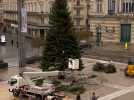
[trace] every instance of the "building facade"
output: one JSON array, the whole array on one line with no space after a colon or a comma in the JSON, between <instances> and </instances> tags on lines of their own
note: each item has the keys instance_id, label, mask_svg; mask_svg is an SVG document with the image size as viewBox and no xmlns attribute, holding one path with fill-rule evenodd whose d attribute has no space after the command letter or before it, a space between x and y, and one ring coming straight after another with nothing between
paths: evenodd
<instances>
[{"instance_id":1,"label":"building facade","mask_svg":"<svg viewBox=\"0 0 134 100\"><path fill-rule=\"evenodd\" d=\"M45 35L45 33L48 29L48 22L49 18L48 17L51 7L54 1L55 0L25 0L25 5L27 10L28 18L27 16L28 22L28 31L26 35L26 37L30 37L28 38L35 37L44 37ZM74 22L74 24L79 31L83 29L85 29L85 25L87 18L87 2L90 0L68 0L68 5L70 12L71 10L71 15ZM7 27L7 32L10 34L12 34L12 37L16 38L18 24L17 26L17 18L18 20L17 11L17 0L2 0L3 5L4 17L4 22L6 23Z\"/></svg>"},{"instance_id":2,"label":"building facade","mask_svg":"<svg viewBox=\"0 0 134 100\"><path fill-rule=\"evenodd\" d=\"M129 42L133 43L134 41L134 0L90 0L90 7L91 11L89 15L90 31L91 31L96 35L96 29L99 25L100 28L102 41L122 42Z\"/></svg>"},{"instance_id":3,"label":"building facade","mask_svg":"<svg viewBox=\"0 0 134 100\"><path fill-rule=\"evenodd\" d=\"M3 26L2 28L3 24L3 20L4 18L3 14L2 1L0 1L0 34L3 30Z\"/></svg>"},{"instance_id":4,"label":"building facade","mask_svg":"<svg viewBox=\"0 0 134 100\"><path fill-rule=\"evenodd\" d=\"M47 8L50 8L48 4L46 7L46 3L45 5L44 1L34 0L25 0L25 6L27 10L27 13L28 17L27 15L28 25L28 30L27 34L24 35L28 38L37 37L44 37L44 34L48 27L48 13L49 9ZM16 36L17 32L18 25L17 22L18 24L18 19L17 4L17 0L3 0L3 4L4 4L3 8L4 14L4 22L6 23L7 27L7 32L10 34L12 34L12 37L15 39L17 35Z\"/></svg>"},{"instance_id":5,"label":"building facade","mask_svg":"<svg viewBox=\"0 0 134 100\"><path fill-rule=\"evenodd\" d=\"M77 31L89 31L89 33L93 33L93 35L96 39L97 33L97 28L99 27L101 34L102 41L122 42L129 42L133 43L134 41L134 0L68 0L68 5L70 12L71 10L71 15L74 22L74 25ZM26 35L26 36L30 38L33 37L45 37L45 33L48 29L48 19L49 21L48 15L49 13L54 0L25 0L25 4L28 14L28 31ZM4 21L6 24L8 33L13 34L17 33L17 0L3 0L3 8L2 6L4 13Z\"/></svg>"}]
</instances>

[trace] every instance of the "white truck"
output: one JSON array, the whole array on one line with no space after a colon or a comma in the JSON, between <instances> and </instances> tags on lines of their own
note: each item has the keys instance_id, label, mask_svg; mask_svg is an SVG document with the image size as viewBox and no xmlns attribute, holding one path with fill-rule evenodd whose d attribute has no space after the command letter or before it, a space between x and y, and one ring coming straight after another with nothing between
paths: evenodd
<instances>
[{"instance_id":1,"label":"white truck","mask_svg":"<svg viewBox=\"0 0 134 100\"><path fill-rule=\"evenodd\" d=\"M41 77L45 79L45 78L54 77L59 75L59 71L51 71L49 72L25 72L23 73L23 77L17 76L19 75L12 76L8 82L10 85L9 91L13 93L14 96L19 96L20 94L30 97L28 96L33 96L37 99L35 100L45 100L46 97L51 95L51 98L58 98L58 94L57 97L55 94L54 96L55 89L54 85L51 82L43 80L46 81L42 83L44 84L41 86L36 86L34 82L32 82L36 79L42 78ZM61 99L56 99L59 100L63 100Z\"/></svg>"}]
</instances>

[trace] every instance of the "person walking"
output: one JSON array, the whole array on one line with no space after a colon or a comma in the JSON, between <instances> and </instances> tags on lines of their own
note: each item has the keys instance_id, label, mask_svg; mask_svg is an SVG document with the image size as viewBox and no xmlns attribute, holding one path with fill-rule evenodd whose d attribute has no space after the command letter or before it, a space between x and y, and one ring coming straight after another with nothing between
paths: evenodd
<instances>
[{"instance_id":1,"label":"person walking","mask_svg":"<svg viewBox=\"0 0 134 100\"><path fill-rule=\"evenodd\" d=\"M79 92L76 97L76 100L81 100L81 97Z\"/></svg>"},{"instance_id":2,"label":"person walking","mask_svg":"<svg viewBox=\"0 0 134 100\"><path fill-rule=\"evenodd\" d=\"M11 42L12 48L14 44L14 41L12 39Z\"/></svg>"},{"instance_id":3,"label":"person walking","mask_svg":"<svg viewBox=\"0 0 134 100\"><path fill-rule=\"evenodd\" d=\"M98 95L97 97L94 91L92 94L91 100L98 100Z\"/></svg>"}]
</instances>

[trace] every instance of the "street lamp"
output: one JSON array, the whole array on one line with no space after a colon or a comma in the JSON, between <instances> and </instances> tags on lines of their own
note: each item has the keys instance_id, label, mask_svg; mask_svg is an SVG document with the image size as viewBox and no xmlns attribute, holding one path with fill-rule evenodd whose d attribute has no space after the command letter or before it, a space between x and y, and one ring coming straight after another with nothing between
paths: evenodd
<instances>
[{"instance_id":1,"label":"street lamp","mask_svg":"<svg viewBox=\"0 0 134 100\"><path fill-rule=\"evenodd\" d=\"M90 28L89 19L89 15L90 3L89 5L90 0L87 0L87 13L86 24L86 28L88 32Z\"/></svg>"},{"instance_id":2,"label":"street lamp","mask_svg":"<svg viewBox=\"0 0 134 100\"><path fill-rule=\"evenodd\" d=\"M99 46L100 46L101 40L101 25L98 25L96 29L96 45Z\"/></svg>"},{"instance_id":3,"label":"street lamp","mask_svg":"<svg viewBox=\"0 0 134 100\"><path fill-rule=\"evenodd\" d=\"M25 38L24 34L27 33L27 14L24 2L24 0L17 0L17 4L18 14L18 38L17 36L18 40L18 47L19 45L18 49L19 63L19 73L22 77L24 69L25 65L25 53L24 44Z\"/></svg>"}]
</instances>

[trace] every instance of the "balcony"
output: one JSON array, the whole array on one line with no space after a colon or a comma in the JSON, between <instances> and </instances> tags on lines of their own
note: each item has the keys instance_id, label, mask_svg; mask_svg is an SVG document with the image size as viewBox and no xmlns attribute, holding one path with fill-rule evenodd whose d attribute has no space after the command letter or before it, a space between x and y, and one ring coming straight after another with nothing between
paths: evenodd
<instances>
[{"instance_id":1,"label":"balcony","mask_svg":"<svg viewBox=\"0 0 134 100\"><path fill-rule=\"evenodd\" d=\"M122 17L120 18L124 17L127 18L125 17L130 18L134 18L134 13L119 13L115 14L119 17Z\"/></svg>"}]
</instances>

